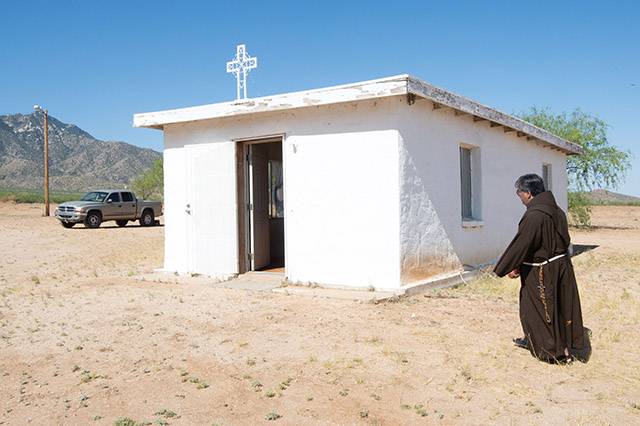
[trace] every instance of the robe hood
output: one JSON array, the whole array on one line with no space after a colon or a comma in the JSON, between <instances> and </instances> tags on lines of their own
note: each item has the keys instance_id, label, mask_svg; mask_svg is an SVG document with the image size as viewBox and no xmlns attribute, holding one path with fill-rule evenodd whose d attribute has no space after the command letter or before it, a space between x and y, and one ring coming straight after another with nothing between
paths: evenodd
<instances>
[{"instance_id":1,"label":"robe hood","mask_svg":"<svg viewBox=\"0 0 640 426\"><path fill-rule=\"evenodd\" d=\"M527 206L527 211L534 210L543 212L551 217L553 221L557 231L560 235L564 243L566 249L568 249L570 242L570 237L568 231L566 216L562 210L557 204L552 192L550 191L545 191L533 197Z\"/></svg>"},{"instance_id":2,"label":"robe hood","mask_svg":"<svg viewBox=\"0 0 640 426\"><path fill-rule=\"evenodd\" d=\"M532 198L526 207L528 210L533 209L542 211L546 213L551 216L553 216L553 214L558 207L554 196L551 191L545 191Z\"/></svg>"}]
</instances>

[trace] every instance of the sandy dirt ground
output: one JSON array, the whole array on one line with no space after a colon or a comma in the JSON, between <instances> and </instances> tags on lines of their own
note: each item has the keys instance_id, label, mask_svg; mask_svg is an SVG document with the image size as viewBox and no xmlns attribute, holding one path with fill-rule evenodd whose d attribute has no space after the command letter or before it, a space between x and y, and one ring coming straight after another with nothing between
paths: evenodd
<instances>
[{"instance_id":1,"label":"sandy dirt ground","mask_svg":"<svg viewBox=\"0 0 640 426\"><path fill-rule=\"evenodd\" d=\"M43 205L0 204L0 425L131 425L135 424L206 425L333 425L640 424L640 332L640 207L596 207L592 230L571 230L574 243L588 250L573 258L580 287L585 325L593 331L590 362L566 366L542 364L510 341L521 334L517 303L518 281L487 276L460 288L376 303L158 282L132 278L163 266L163 227L141 228L136 223L120 229L110 222L97 229L63 229L54 218L43 216Z\"/></svg>"}]
</instances>

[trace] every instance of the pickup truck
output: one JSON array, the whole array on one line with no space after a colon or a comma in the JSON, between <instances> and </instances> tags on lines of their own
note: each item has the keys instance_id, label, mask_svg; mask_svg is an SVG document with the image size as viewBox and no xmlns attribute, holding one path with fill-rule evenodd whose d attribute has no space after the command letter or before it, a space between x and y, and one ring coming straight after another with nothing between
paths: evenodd
<instances>
[{"instance_id":1,"label":"pickup truck","mask_svg":"<svg viewBox=\"0 0 640 426\"><path fill-rule=\"evenodd\" d=\"M90 192L83 196L80 201L73 201L65 202L57 206L54 213L56 218L61 221L61 225L66 228L71 228L78 223L83 223L88 228L98 228L102 222L112 220L120 227L126 226L128 222L138 220L141 226L150 226L158 223L155 218L162 215L162 206L161 202L138 200L132 191L122 190L100 190Z\"/></svg>"}]
</instances>

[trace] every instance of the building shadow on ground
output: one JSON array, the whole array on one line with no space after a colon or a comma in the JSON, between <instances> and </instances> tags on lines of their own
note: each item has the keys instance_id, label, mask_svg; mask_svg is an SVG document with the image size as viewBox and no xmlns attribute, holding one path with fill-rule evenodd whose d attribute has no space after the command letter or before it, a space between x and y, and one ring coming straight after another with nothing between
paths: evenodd
<instances>
[{"instance_id":1,"label":"building shadow on ground","mask_svg":"<svg viewBox=\"0 0 640 426\"><path fill-rule=\"evenodd\" d=\"M587 252L599 247L598 245L592 245L576 244L574 245L573 246L572 257L574 257L586 252Z\"/></svg>"}]
</instances>

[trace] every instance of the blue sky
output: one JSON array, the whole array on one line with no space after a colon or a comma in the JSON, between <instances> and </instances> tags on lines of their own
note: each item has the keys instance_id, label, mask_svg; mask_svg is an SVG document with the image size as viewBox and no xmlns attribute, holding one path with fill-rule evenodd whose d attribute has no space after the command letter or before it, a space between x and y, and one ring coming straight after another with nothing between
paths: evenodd
<instances>
[{"instance_id":1,"label":"blue sky","mask_svg":"<svg viewBox=\"0 0 640 426\"><path fill-rule=\"evenodd\" d=\"M387 2L383 1L184 1L0 0L0 114L31 113L34 103L44 106L57 120L78 125L98 139L122 141L162 151L162 131L132 128L132 114L229 101L236 98L236 79L224 67L234 57L237 44L246 44L249 55L258 58L258 68L249 74L247 84L249 98L370 80L405 73L508 113L519 112L533 106L550 107L554 114L579 108L608 122L610 142L620 148L633 151L632 168L619 192L640 197L640 2L634 1L426 1Z\"/></svg>"}]
</instances>

